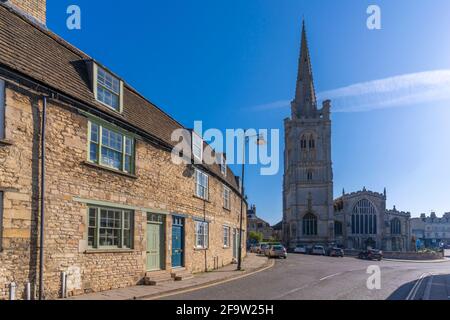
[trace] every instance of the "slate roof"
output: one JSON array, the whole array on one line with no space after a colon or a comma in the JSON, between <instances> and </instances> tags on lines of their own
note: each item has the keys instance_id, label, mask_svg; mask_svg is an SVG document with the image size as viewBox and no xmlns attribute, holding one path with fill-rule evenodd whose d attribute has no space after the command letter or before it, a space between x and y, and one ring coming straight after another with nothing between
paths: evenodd
<instances>
[{"instance_id":1,"label":"slate roof","mask_svg":"<svg viewBox=\"0 0 450 320\"><path fill-rule=\"evenodd\" d=\"M81 101L150 134L170 145L174 145L170 138L173 131L184 127L178 122L152 103L146 99L130 86L124 83L124 102L122 115L117 113L95 100L89 75L88 62L94 59L75 47L44 27L34 23L0 3L0 64L25 75L65 94L76 100ZM234 189L239 190L235 177L232 171L228 168L226 180ZM206 166L217 175L222 177L219 165Z\"/></svg>"}]
</instances>

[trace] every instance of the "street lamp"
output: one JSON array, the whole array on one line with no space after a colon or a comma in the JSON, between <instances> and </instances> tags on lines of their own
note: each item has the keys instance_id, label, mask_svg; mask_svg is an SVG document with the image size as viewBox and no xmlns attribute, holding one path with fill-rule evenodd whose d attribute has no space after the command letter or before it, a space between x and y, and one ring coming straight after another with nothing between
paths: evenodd
<instances>
[{"instance_id":1,"label":"street lamp","mask_svg":"<svg viewBox=\"0 0 450 320\"><path fill-rule=\"evenodd\" d=\"M261 134L254 135L248 136L247 133L248 130L245 130L244 135L245 137L243 145L243 159L242 164L241 187L241 198L240 219L239 240L238 257L238 261L237 270L240 271L242 270L242 240L243 218L243 212L244 194L245 196L244 188L245 166L246 155L245 157L246 150L246 146L252 138L257 138L256 144L261 146L266 144L266 142L263 135Z\"/></svg>"}]
</instances>

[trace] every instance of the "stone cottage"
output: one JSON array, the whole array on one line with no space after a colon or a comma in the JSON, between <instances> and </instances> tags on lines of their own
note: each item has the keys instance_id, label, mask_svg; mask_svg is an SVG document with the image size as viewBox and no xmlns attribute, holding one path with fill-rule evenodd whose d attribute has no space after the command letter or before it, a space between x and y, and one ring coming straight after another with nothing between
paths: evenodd
<instances>
[{"instance_id":1,"label":"stone cottage","mask_svg":"<svg viewBox=\"0 0 450 320\"><path fill-rule=\"evenodd\" d=\"M210 165L202 161L205 144L199 135L192 134L192 156L186 164L175 164L171 157L175 142L171 140L171 134L183 126L132 88L120 77L99 62L63 40L45 27L46 0L0 1L0 299L8 298L10 284L15 282L17 299L25 297L29 285L32 297L39 291L47 299L57 298L63 294L76 295L145 283L150 284L163 280L186 277L193 273L209 270L232 263L238 257L241 192L237 179L226 164L224 156L217 155L218 162Z\"/></svg>"}]
</instances>

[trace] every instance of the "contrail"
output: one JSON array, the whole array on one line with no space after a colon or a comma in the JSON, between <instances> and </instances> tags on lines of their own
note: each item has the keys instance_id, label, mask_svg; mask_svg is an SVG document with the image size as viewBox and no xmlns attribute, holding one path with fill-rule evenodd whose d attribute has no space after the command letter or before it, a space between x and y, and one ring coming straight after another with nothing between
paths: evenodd
<instances>
[{"instance_id":1,"label":"contrail","mask_svg":"<svg viewBox=\"0 0 450 320\"><path fill-rule=\"evenodd\" d=\"M450 100L450 70L447 69L401 75L372 81L359 83L336 89L322 92L318 94L318 100L332 99L333 112L362 112L395 107ZM291 101L287 100L282 100L253 107L252 110L271 110L289 107Z\"/></svg>"}]
</instances>

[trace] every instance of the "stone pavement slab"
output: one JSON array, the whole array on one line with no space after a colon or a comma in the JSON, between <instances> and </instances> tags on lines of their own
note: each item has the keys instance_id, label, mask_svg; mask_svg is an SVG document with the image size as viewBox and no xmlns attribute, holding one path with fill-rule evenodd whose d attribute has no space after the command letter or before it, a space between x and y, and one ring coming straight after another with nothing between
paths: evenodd
<instances>
[{"instance_id":1,"label":"stone pavement slab","mask_svg":"<svg viewBox=\"0 0 450 320\"><path fill-rule=\"evenodd\" d=\"M150 299L165 295L175 294L183 290L192 289L234 279L251 274L260 270L270 267L273 263L266 257L254 254L248 254L243 261L243 271L236 271L236 265L229 265L217 270L198 274L194 274L193 278L181 281L171 281L159 284L155 286L134 286L95 293L87 294L79 296L66 298L70 300L122 300L145 299Z\"/></svg>"}]
</instances>

